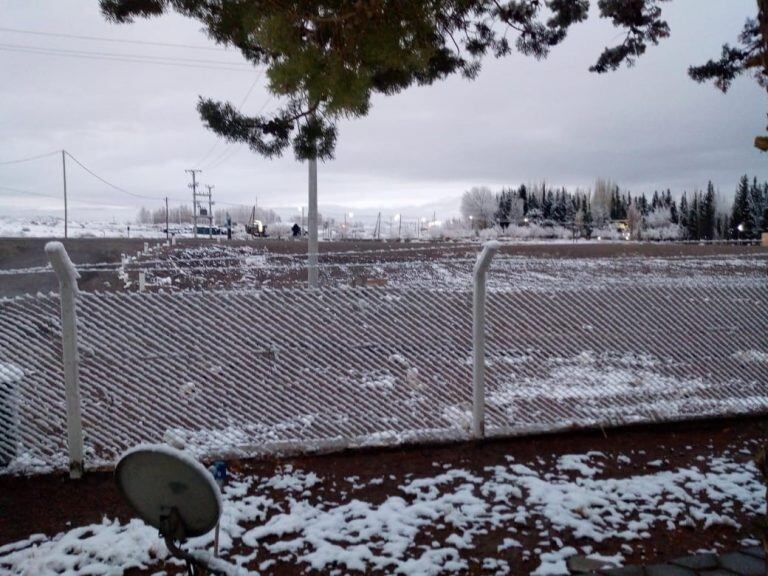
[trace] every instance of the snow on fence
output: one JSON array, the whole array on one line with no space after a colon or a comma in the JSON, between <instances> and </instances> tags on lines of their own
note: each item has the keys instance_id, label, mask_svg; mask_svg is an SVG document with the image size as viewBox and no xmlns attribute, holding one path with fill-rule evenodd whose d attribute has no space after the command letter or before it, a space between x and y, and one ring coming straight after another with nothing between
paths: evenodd
<instances>
[{"instance_id":1,"label":"snow on fence","mask_svg":"<svg viewBox=\"0 0 768 576\"><path fill-rule=\"evenodd\" d=\"M165 442L188 449L200 457L233 457L470 438L473 430L473 293L378 289L330 289L320 290L105 294L81 292L76 298L79 383L85 467L110 466L122 451L140 442ZM768 287L643 287L613 285L583 290L534 291L513 289L489 293L485 318L484 424L486 436L764 412L768 405ZM62 300L55 294L0 300L0 470L67 469L67 395L62 360Z\"/></svg>"}]
</instances>

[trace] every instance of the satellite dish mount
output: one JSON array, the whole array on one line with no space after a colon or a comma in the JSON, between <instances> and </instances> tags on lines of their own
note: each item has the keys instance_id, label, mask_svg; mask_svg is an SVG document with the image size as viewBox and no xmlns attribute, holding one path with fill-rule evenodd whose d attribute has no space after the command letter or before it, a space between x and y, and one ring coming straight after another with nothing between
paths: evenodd
<instances>
[{"instance_id":1,"label":"satellite dish mount","mask_svg":"<svg viewBox=\"0 0 768 576\"><path fill-rule=\"evenodd\" d=\"M211 473L188 454L165 445L141 445L126 452L118 462L115 472L118 489L140 518L147 524L157 528L171 555L186 562L188 576L204 576L208 574L225 574L227 570L224 562L205 552L191 553L182 549L181 545L187 538L201 536L213 530L218 524L222 508L220 490ZM213 564L220 565L214 569Z\"/></svg>"}]
</instances>

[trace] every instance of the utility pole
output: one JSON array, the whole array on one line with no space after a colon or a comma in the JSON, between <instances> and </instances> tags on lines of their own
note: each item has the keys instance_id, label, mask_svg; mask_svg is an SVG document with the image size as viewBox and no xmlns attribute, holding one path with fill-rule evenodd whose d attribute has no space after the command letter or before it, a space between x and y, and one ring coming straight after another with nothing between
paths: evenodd
<instances>
[{"instance_id":1,"label":"utility pole","mask_svg":"<svg viewBox=\"0 0 768 576\"><path fill-rule=\"evenodd\" d=\"M192 190L193 194L193 203L192 207L193 213L193 220L194 238L197 239L197 222L198 216L197 195L197 189L196 174L203 172L198 169L189 169L184 172L191 174L192 180L192 184L188 185Z\"/></svg>"},{"instance_id":2,"label":"utility pole","mask_svg":"<svg viewBox=\"0 0 768 576\"><path fill-rule=\"evenodd\" d=\"M64 212L64 238L67 239L68 237L68 211L67 190L66 167L66 151L62 149L62 159L63 181Z\"/></svg>"},{"instance_id":3,"label":"utility pole","mask_svg":"<svg viewBox=\"0 0 768 576\"><path fill-rule=\"evenodd\" d=\"M208 190L208 216L209 224L208 228L209 232L209 239L212 239L212 226L213 222L212 203L212 189L215 187L212 185L205 185Z\"/></svg>"},{"instance_id":4,"label":"utility pole","mask_svg":"<svg viewBox=\"0 0 768 576\"><path fill-rule=\"evenodd\" d=\"M308 240L308 285L310 289L314 289L318 288L318 223L317 219L318 215L317 190L317 162L316 158L311 158L308 162L309 179L308 202L308 225L309 229Z\"/></svg>"},{"instance_id":5,"label":"utility pole","mask_svg":"<svg viewBox=\"0 0 768 576\"><path fill-rule=\"evenodd\" d=\"M168 198L166 195L165 199L166 215L166 239L168 240L170 236L169 227L169 213Z\"/></svg>"}]
</instances>

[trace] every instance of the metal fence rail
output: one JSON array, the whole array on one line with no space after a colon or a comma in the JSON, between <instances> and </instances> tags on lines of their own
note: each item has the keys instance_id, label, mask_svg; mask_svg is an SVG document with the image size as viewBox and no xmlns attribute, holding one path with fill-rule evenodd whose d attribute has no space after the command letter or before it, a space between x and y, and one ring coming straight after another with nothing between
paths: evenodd
<instances>
[{"instance_id":1,"label":"metal fence rail","mask_svg":"<svg viewBox=\"0 0 768 576\"><path fill-rule=\"evenodd\" d=\"M200 456L241 456L470 437L472 426L472 293L446 292L345 289L156 294L81 294L77 300L79 368L86 465L108 467L123 450L137 443L163 441L186 447ZM615 286L591 290L491 292L486 315L486 434L517 434L565 428L764 412L768 404L768 288L644 288ZM60 302L58 295L39 295L0 301L0 469L66 468L68 464Z\"/></svg>"}]
</instances>

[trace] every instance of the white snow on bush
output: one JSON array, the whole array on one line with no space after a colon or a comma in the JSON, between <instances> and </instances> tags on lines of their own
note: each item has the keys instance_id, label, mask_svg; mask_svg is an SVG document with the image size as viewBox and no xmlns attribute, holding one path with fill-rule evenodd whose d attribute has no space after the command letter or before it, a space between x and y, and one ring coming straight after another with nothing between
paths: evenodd
<instances>
[{"instance_id":1,"label":"white snow on bush","mask_svg":"<svg viewBox=\"0 0 768 576\"><path fill-rule=\"evenodd\" d=\"M540 576L567 574L565 559L578 553L619 564L624 558L614 547L596 549L609 538L630 542L649 537L651 528L661 525L670 530L683 526L735 525L733 516L738 507L756 516L765 512L764 488L752 463L740 463L726 456L703 459L696 465L621 478L605 478L600 465L607 457L600 453L562 455L546 473L533 464L516 463L510 456L505 464L486 467L480 475L460 468L446 469L432 476L408 479L379 504L356 498L340 501L332 483L313 473L286 466L270 477L234 477L225 488L220 545L225 557L235 545L244 545L248 553L228 557L236 566L259 566L267 573L275 558L327 573L339 569L342 573L375 569L398 574L436 574L466 571L477 542L490 530L502 529L510 534L497 549L498 557L472 559L501 574L515 571L512 557L533 552L520 549L518 538L534 533L550 532L539 544L539 564L534 573ZM156 531L136 519L125 525L105 518L101 524L78 527L52 537L38 536L0 547L0 572L11 574L41 574L65 571L105 576L132 567L158 566L168 554ZM211 549L211 534L189 541L188 546L199 553ZM415 543L428 540L435 529L449 536L426 545ZM594 543L578 550L567 543L582 537ZM358 489L367 484L356 477L347 479ZM622 552L631 553L631 548L621 545ZM382 479L372 479L370 485L379 484Z\"/></svg>"}]
</instances>

